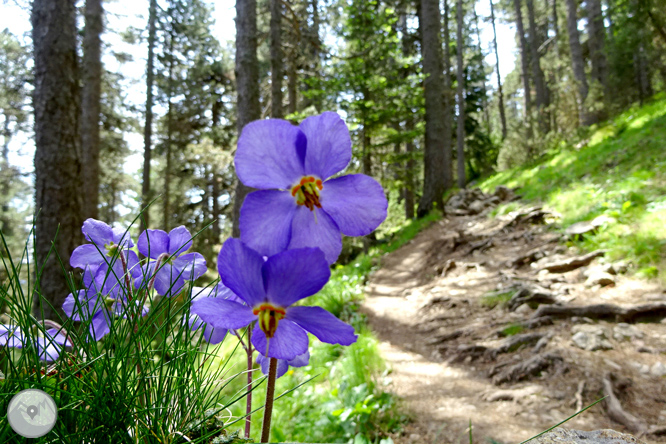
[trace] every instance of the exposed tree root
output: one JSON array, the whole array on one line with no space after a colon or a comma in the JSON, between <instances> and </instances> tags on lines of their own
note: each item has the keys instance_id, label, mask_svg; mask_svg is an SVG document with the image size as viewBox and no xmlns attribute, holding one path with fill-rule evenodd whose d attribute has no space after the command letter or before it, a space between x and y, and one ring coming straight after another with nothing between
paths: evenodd
<instances>
[{"instance_id":1,"label":"exposed tree root","mask_svg":"<svg viewBox=\"0 0 666 444\"><path fill-rule=\"evenodd\" d=\"M666 303L658 302L626 307L622 307L611 304L598 304L583 306L566 306L544 305L540 306L531 317L536 318L544 316L550 316L559 318L576 317L587 317L597 319L613 319L619 322L629 322L659 320L666 317Z\"/></svg>"},{"instance_id":2,"label":"exposed tree root","mask_svg":"<svg viewBox=\"0 0 666 444\"><path fill-rule=\"evenodd\" d=\"M605 402L608 415L610 419L623 425L629 429L633 433L638 434L642 434L647 431L647 427L645 423L624 410L613 391L612 383L610 378L610 374L607 374L603 377L602 382L605 396L607 396Z\"/></svg>"},{"instance_id":3,"label":"exposed tree root","mask_svg":"<svg viewBox=\"0 0 666 444\"><path fill-rule=\"evenodd\" d=\"M546 270L552 273L562 273L574 270L581 267L589 265L595 258L605 255L605 250L597 250L582 256L579 256L565 260L566 261L556 262L542 267L542 270Z\"/></svg>"}]
</instances>

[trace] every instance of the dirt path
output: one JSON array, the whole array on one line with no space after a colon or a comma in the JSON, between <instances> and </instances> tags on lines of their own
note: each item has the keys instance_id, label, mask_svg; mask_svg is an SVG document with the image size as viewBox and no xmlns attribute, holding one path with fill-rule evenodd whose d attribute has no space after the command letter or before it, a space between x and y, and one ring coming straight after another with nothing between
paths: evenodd
<instances>
[{"instance_id":1,"label":"dirt path","mask_svg":"<svg viewBox=\"0 0 666 444\"><path fill-rule=\"evenodd\" d=\"M380 268L368 282L363 310L381 342L381 351L392 368L390 389L400 396L413 419L401 435L393 439L399 443L467 443L470 420L475 442L520 442L570 416L581 403L584 407L603 396L603 377L610 374L614 392L625 411L635 416L641 428L666 424L666 377L660 374L666 360L666 324L658 317L646 323L619 326L615 319L600 320L583 317L546 317L533 322L539 301L566 307L603 303L625 306L649 302L666 302L666 297L656 285L617 274L611 277L615 285L604 286L585 284L584 270L598 270L599 258L587 266L564 273L538 272L540 266L575 255L559 242L561 236L543 224L544 214L515 218L515 214L495 219L486 217L487 209L479 216L450 216L427 229L402 248L384 257ZM569 422L567 427L587 430L611 428L621 431L633 431L611 420L601 403ZM577 332L590 348L601 347L596 351L585 350L571 342ZM532 306L516 303L515 296L536 297ZM644 435L649 442L666 442L666 435ZM513 260L535 250L541 251L517 265ZM537 370L512 367L531 361ZM510 346L511 338L525 342Z\"/></svg>"}]
</instances>

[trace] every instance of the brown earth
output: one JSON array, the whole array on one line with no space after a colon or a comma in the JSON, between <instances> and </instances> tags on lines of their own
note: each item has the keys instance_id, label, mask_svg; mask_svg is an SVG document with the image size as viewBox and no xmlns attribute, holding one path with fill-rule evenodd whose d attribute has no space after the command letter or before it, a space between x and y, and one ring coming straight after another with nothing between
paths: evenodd
<instances>
[{"instance_id":1,"label":"brown earth","mask_svg":"<svg viewBox=\"0 0 666 444\"><path fill-rule=\"evenodd\" d=\"M380 341L380 350L392 369L389 389L400 397L411 419L402 433L392 438L397 443L469 443L469 425L471 420L473 442L519 443L552 426L604 396L603 378L608 376L624 414L633 415L619 420L610 413L605 400L567 422L563 427L587 430L610 428L639 436L647 442L666 442L666 436L654 428L666 425L666 376L658 376L661 363L666 365L666 323L661 312L630 326L633 338L613 337L618 318L595 319L571 316L545 319L525 325L518 335L502 337L502 329L532 320L539 301L567 307L606 303L626 307L640 304L666 302L666 296L658 285L621 274L611 275L614 285L586 285L585 270L601 266L605 259L599 256L588 266L559 274L538 270L548 263L576 256L576 252L562 244L562 235L547 212L527 217L529 210L494 218L488 217L488 204L480 215L449 216L427 228L401 249L382 257L381 266L369 279L363 310ZM599 328L606 333L603 350L587 351L572 344L573 329ZM524 288L523 295L538 294L532 306L507 303L492 304L488 296L502 292L513 294ZM536 248L542 251L518 264L513 261ZM534 371L520 367L509 373L510 365L541 364ZM507 341L518 337L524 340L511 348ZM614 268L622 272L625 266L616 264Z\"/></svg>"}]
</instances>

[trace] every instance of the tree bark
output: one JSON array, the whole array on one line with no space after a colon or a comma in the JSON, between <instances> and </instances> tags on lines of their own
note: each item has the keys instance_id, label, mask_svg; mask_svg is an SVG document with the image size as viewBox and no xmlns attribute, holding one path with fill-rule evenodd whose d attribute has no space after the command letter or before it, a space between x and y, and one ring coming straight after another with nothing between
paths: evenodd
<instances>
[{"instance_id":1,"label":"tree bark","mask_svg":"<svg viewBox=\"0 0 666 444\"><path fill-rule=\"evenodd\" d=\"M256 0L236 0L236 68L237 90L237 130L239 135L246 124L261 117L259 102L259 74L257 54L257 29ZM239 181L236 186L233 210L233 221L232 236L239 237L240 231L238 223L242 204L245 197L251 189Z\"/></svg>"},{"instance_id":2,"label":"tree bark","mask_svg":"<svg viewBox=\"0 0 666 444\"><path fill-rule=\"evenodd\" d=\"M102 67L101 56L101 35L103 31L103 9L101 0L86 0L85 7L85 28L83 40L82 77L80 128L82 161L82 183L86 191L83 195L83 213L84 217L98 218L100 168L99 164L100 138L100 106Z\"/></svg>"},{"instance_id":3,"label":"tree bark","mask_svg":"<svg viewBox=\"0 0 666 444\"><path fill-rule=\"evenodd\" d=\"M68 286L59 259L68 268L70 253L82 242L81 227L83 222L82 211L82 202L81 161L77 120L79 112L77 107L78 91L77 85L76 20L75 2L71 0L34 0L31 17L34 49L34 90L33 94L35 143L35 248L36 265L42 273L36 287L38 296L33 301L33 308L38 318L56 319L63 314L62 303L71 290Z\"/></svg>"},{"instance_id":4,"label":"tree bark","mask_svg":"<svg viewBox=\"0 0 666 444\"><path fill-rule=\"evenodd\" d=\"M550 120L546 109L549 105L549 93L546 85L543 71L540 65L540 57L538 49L540 45L540 41L535 19L535 14L533 0L526 0L528 12L529 32L530 39L529 43L530 47L532 74L534 81L536 93L536 105L538 113L539 126L542 133L547 133L550 129Z\"/></svg>"},{"instance_id":5,"label":"tree bark","mask_svg":"<svg viewBox=\"0 0 666 444\"><path fill-rule=\"evenodd\" d=\"M465 128L465 102L464 93L463 58L464 45L462 28L464 23L463 16L463 7L462 0L457 0L457 80L458 115L457 126L457 159L458 187L461 189L465 188L466 181L465 172L464 150Z\"/></svg>"},{"instance_id":6,"label":"tree bark","mask_svg":"<svg viewBox=\"0 0 666 444\"><path fill-rule=\"evenodd\" d=\"M476 12L475 4L473 4L472 9L475 25L478 44L478 49L480 56L480 63L481 69L484 74L482 81L482 90L481 103L485 127L489 133L491 129L490 121L489 108L487 105L487 90L485 70L484 63L484 57L480 31L479 24L478 16Z\"/></svg>"},{"instance_id":7,"label":"tree bark","mask_svg":"<svg viewBox=\"0 0 666 444\"><path fill-rule=\"evenodd\" d=\"M605 52L605 33L604 20L602 12L600 0L587 0L588 10L588 33L591 64L591 79L599 82L604 88L604 92L607 93L607 62Z\"/></svg>"},{"instance_id":8,"label":"tree bark","mask_svg":"<svg viewBox=\"0 0 666 444\"><path fill-rule=\"evenodd\" d=\"M566 0L567 10L567 28L569 39L570 52L574 76L577 83L580 103L579 106L579 120L581 125L590 125L595 121L587 110L586 100L588 95L588 85L585 73L584 64L580 42L579 33L577 26L578 17L577 16L577 0Z\"/></svg>"},{"instance_id":9,"label":"tree bark","mask_svg":"<svg viewBox=\"0 0 666 444\"><path fill-rule=\"evenodd\" d=\"M500 76L499 58L497 42L497 36L495 23L494 8L492 0L489 0L490 6L492 27L493 29L493 45L495 54L496 62L496 69L498 85L498 101L501 125L502 136L502 140L505 140L507 135L507 130L505 110L504 99L502 88L501 75Z\"/></svg>"},{"instance_id":10,"label":"tree bark","mask_svg":"<svg viewBox=\"0 0 666 444\"><path fill-rule=\"evenodd\" d=\"M516 23L519 40L521 63L521 74L523 82L524 94L525 104L524 102L525 119L528 125L531 118L531 95L529 77L529 64L527 42L525 36L521 7L521 0L513 0L516 17Z\"/></svg>"},{"instance_id":11,"label":"tree bark","mask_svg":"<svg viewBox=\"0 0 666 444\"><path fill-rule=\"evenodd\" d=\"M150 0L149 9L149 19L148 26L149 30L148 41L148 53L146 83L146 102L144 132L144 160L142 176L142 199L141 210L143 211L140 223L140 232L144 231L150 223L149 216L149 212L146 208L152 199L150 181L151 158L153 107L154 62L154 50L156 34L156 24L157 0Z\"/></svg>"},{"instance_id":12,"label":"tree bark","mask_svg":"<svg viewBox=\"0 0 666 444\"><path fill-rule=\"evenodd\" d=\"M281 43L281 29L282 7L282 0L270 0L271 15L270 24L270 50L271 72L271 116L274 118L282 118L283 114L282 109L282 105L283 97L282 92L283 70L283 57Z\"/></svg>"},{"instance_id":13,"label":"tree bark","mask_svg":"<svg viewBox=\"0 0 666 444\"><path fill-rule=\"evenodd\" d=\"M451 150L451 133L446 131L445 121L451 120L446 115L443 99L445 93L443 89L444 85L441 46L441 24L438 0L421 0L419 22L422 38L423 66L425 77L425 106L426 110L424 172L424 189L417 213L419 217L424 216L435 207L443 211L443 193L452 185Z\"/></svg>"},{"instance_id":14,"label":"tree bark","mask_svg":"<svg viewBox=\"0 0 666 444\"><path fill-rule=\"evenodd\" d=\"M403 166L404 184L402 191L404 202L405 217L409 220L414 219L415 215L415 196L414 171L416 167L414 157L415 147L413 139L406 140L405 148L407 156L407 160ZM398 25L402 35L402 55L408 58L411 54L409 39L410 39L409 30L407 24L407 16L403 6L399 13ZM411 106L407 111L407 115L405 119L405 130L411 134L414 129L414 118ZM402 77L405 81L409 75L409 70L404 68Z\"/></svg>"}]
</instances>

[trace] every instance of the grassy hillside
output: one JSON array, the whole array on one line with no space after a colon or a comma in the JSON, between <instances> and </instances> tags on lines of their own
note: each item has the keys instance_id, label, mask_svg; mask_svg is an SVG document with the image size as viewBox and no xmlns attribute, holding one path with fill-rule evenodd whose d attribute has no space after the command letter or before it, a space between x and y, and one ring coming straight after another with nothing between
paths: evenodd
<instances>
[{"instance_id":1,"label":"grassy hillside","mask_svg":"<svg viewBox=\"0 0 666 444\"><path fill-rule=\"evenodd\" d=\"M520 193L528 201L538 202L562 215L561 226L565 228L572 223L591 219L602 214L612 217L612 221L606 224L595 234L573 242L585 250L607 248L611 260L624 259L630 262L634 272L649 278L659 278L666 283L666 139L666 97L662 94L643 107L634 107L612 120L590 129L589 137L577 143L563 146L541 158L537 163L501 172L483 181L480 186L487 192L499 184L520 188ZM498 211L508 211L511 207L506 207Z\"/></svg>"}]
</instances>

